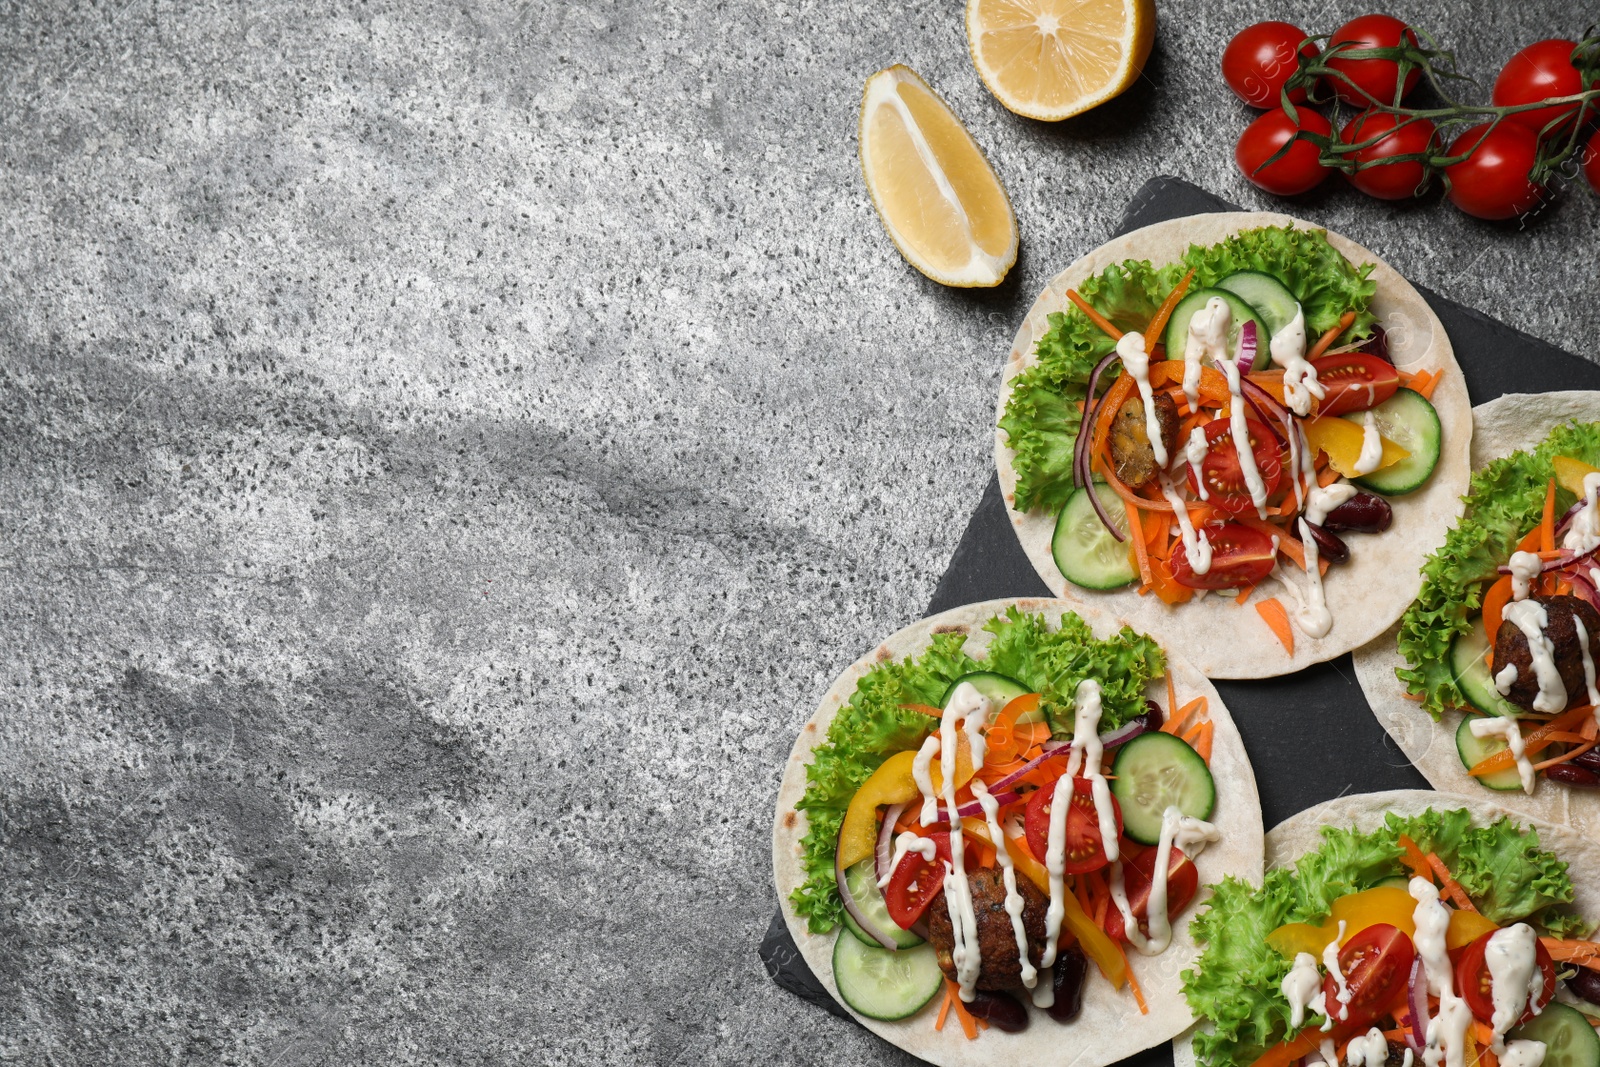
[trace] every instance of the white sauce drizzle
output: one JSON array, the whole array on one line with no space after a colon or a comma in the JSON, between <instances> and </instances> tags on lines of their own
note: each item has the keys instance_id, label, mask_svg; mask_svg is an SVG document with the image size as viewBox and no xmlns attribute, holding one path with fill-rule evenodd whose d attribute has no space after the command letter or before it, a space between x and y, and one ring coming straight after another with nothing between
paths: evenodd
<instances>
[{"instance_id":1,"label":"white sauce drizzle","mask_svg":"<svg viewBox=\"0 0 1600 1067\"><path fill-rule=\"evenodd\" d=\"M1372 410L1364 412L1363 423L1363 444L1352 472L1357 476L1365 475L1378 469L1382 462L1382 440Z\"/></svg>"},{"instance_id":2,"label":"white sauce drizzle","mask_svg":"<svg viewBox=\"0 0 1600 1067\"><path fill-rule=\"evenodd\" d=\"M1373 1026L1366 1034L1352 1039L1347 1047L1347 1067L1382 1067L1388 1056L1388 1043L1381 1030Z\"/></svg>"},{"instance_id":3,"label":"white sauce drizzle","mask_svg":"<svg viewBox=\"0 0 1600 1067\"><path fill-rule=\"evenodd\" d=\"M1036 986L1038 973L1031 963L1024 919L1025 901L1018 889L1015 868L1006 845L1006 837L998 819L999 805L982 781L974 778L971 783L973 792L983 810L1005 887L1005 909L1010 917L1020 962L1020 975L1023 986L1031 990Z\"/></svg>"},{"instance_id":4,"label":"white sauce drizzle","mask_svg":"<svg viewBox=\"0 0 1600 1067\"><path fill-rule=\"evenodd\" d=\"M1427 879L1413 878L1409 884L1410 895L1418 902L1413 914L1415 929L1414 944L1423 961L1430 993L1440 998L1439 1015L1427 1023L1425 1031L1427 1045L1423 1056L1425 1067L1437 1067L1442 1059L1450 1067L1466 1067L1465 1050L1466 1032L1472 1021L1472 1014L1464 999L1456 994L1453 987L1453 972L1445 943L1451 914L1440 901L1437 888Z\"/></svg>"},{"instance_id":5,"label":"white sauce drizzle","mask_svg":"<svg viewBox=\"0 0 1600 1067\"><path fill-rule=\"evenodd\" d=\"M1224 359L1220 365L1227 380L1232 399L1230 405L1230 432L1236 451L1242 475L1250 493L1252 501L1262 519L1266 519L1267 490L1259 472L1249 440L1246 410L1247 406L1242 396L1241 376L1237 367L1231 359Z\"/></svg>"},{"instance_id":6,"label":"white sauce drizzle","mask_svg":"<svg viewBox=\"0 0 1600 1067\"><path fill-rule=\"evenodd\" d=\"M1533 600L1524 600L1506 606L1502 619L1512 622L1523 634L1527 640L1531 661L1538 683L1538 691L1532 710L1545 713L1558 713L1567 706L1568 696L1555 661L1553 644L1544 632L1550 623L1544 606Z\"/></svg>"},{"instance_id":7,"label":"white sauce drizzle","mask_svg":"<svg viewBox=\"0 0 1600 1067\"><path fill-rule=\"evenodd\" d=\"M1198 390L1201 374L1202 361L1207 358L1219 365L1231 362L1226 343L1231 323L1231 313L1225 301L1220 296L1208 299L1206 306L1191 317L1183 356L1185 363L1183 389L1191 411L1197 410Z\"/></svg>"},{"instance_id":8,"label":"white sauce drizzle","mask_svg":"<svg viewBox=\"0 0 1600 1067\"><path fill-rule=\"evenodd\" d=\"M1543 568L1543 562L1537 554L1524 551L1517 551L1512 554L1508 566L1512 583L1512 601L1521 601L1527 599L1530 594L1533 581L1538 578Z\"/></svg>"},{"instance_id":9,"label":"white sauce drizzle","mask_svg":"<svg viewBox=\"0 0 1600 1067\"><path fill-rule=\"evenodd\" d=\"M1220 840L1220 832L1214 825L1184 815L1175 805L1164 810L1147 908L1148 937L1140 930L1125 891L1124 866L1120 860L1112 864L1110 878L1111 897L1122 916L1126 938L1142 955L1152 956L1162 954L1171 943L1172 930L1168 913L1168 882L1172 848L1177 841L1181 851L1192 860L1210 843Z\"/></svg>"},{"instance_id":10,"label":"white sauce drizzle","mask_svg":"<svg viewBox=\"0 0 1600 1067\"><path fill-rule=\"evenodd\" d=\"M1503 696L1508 696L1518 677L1518 669L1514 663L1508 663L1494 675L1496 690Z\"/></svg>"},{"instance_id":11,"label":"white sauce drizzle","mask_svg":"<svg viewBox=\"0 0 1600 1067\"><path fill-rule=\"evenodd\" d=\"M1348 922L1340 920L1336 937L1324 949L1322 955L1323 963L1329 975L1334 979L1337 991L1336 998L1339 1005L1337 1015L1340 1020L1347 1020L1351 996L1346 977L1340 969L1338 960L1340 944L1344 938ZM1329 1010L1326 1021L1322 1029L1327 1032L1333 1028L1334 1011Z\"/></svg>"},{"instance_id":12,"label":"white sauce drizzle","mask_svg":"<svg viewBox=\"0 0 1600 1067\"><path fill-rule=\"evenodd\" d=\"M1531 1040L1513 1040L1507 1044L1506 1050L1498 1055L1502 1067L1540 1067L1546 1056L1547 1046L1543 1042Z\"/></svg>"},{"instance_id":13,"label":"white sauce drizzle","mask_svg":"<svg viewBox=\"0 0 1600 1067\"><path fill-rule=\"evenodd\" d=\"M932 783L931 774L931 760L940 753L940 735L936 732L925 739L913 761L913 778L923 798L919 816L919 825L928 826L938 821L938 809L937 796Z\"/></svg>"},{"instance_id":14,"label":"white sauce drizzle","mask_svg":"<svg viewBox=\"0 0 1600 1067\"><path fill-rule=\"evenodd\" d=\"M1315 368L1304 359L1307 339L1303 311L1297 301L1295 317L1272 337L1269 346L1272 362L1284 369L1285 404L1297 415L1303 418L1309 415L1313 398L1324 399L1327 390L1318 380Z\"/></svg>"},{"instance_id":15,"label":"white sauce drizzle","mask_svg":"<svg viewBox=\"0 0 1600 1067\"><path fill-rule=\"evenodd\" d=\"M1357 491L1354 485L1340 481L1325 487L1314 486L1308 495L1305 510L1305 518L1310 522L1319 526L1324 524L1329 513L1356 495Z\"/></svg>"},{"instance_id":16,"label":"white sauce drizzle","mask_svg":"<svg viewBox=\"0 0 1600 1067\"><path fill-rule=\"evenodd\" d=\"M1527 795L1532 795L1535 789L1536 776L1532 761L1527 757L1523 737L1518 722L1510 717L1488 716L1473 719L1470 724L1471 733L1476 737L1500 736L1504 738L1516 762L1522 789Z\"/></svg>"},{"instance_id":17,"label":"white sauce drizzle","mask_svg":"<svg viewBox=\"0 0 1600 1067\"><path fill-rule=\"evenodd\" d=\"M1321 638L1330 631L1333 623L1332 615L1327 606L1320 567L1319 548L1308 527L1306 517L1296 520L1302 541L1308 587L1294 615L1294 622L1311 638Z\"/></svg>"},{"instance_id":18,"label":"white sauce drizzle","mask_svg":"<svg viewBox=\"0 0 1600 1067\"><path fill-rule=\"evenodd\" d=\"M1208 500L1209 496L1203 477L1202 466L1208 450L1204 428L1197 425L1192 429L1185 448L1186 458L1193 472L1199 498L1203 501Z\"/></svg>"},{"instance_id":19,"label":"white sauce drizzle","mask_svg":"<svg viewBox=\"0 0 1600 1067\"><path fill-rule=\"evenodd\" d=\"M964 837L957 823L950 834L950 862L947 866L943 886L952 929L952 958L957 974L958 993L963 1002L970 1002L975 997L975 983L981 968L981 956L975 910L964 862ZM943 798L953 818L958 806L956 801L958 744L956 738L957 723L964 721L969 743L987 720L990 703L971 683L963 683L953 694L941 717L939 732ZM978 746L971 751L981 760L983 740L978 736Z\"/></svg>"},{"instance_id":20,"label":"white sauce drizzle","mask_svg":"<svg viewBox=\"0 0 1600 1067\"><path fill-rule=\"evenodd\" d=\"M1515 1026L1530 1006L1537 1006L1544 989L1544 978L1536 960L1537 935L1527 923L1518 923L1510 927L1498 930L1490 936L1485 952L1485 960L1491 979L1493 1040L1491 1046L1497 1056L1505 1052L1504 1034Z\"/></svg>"},{"instance_id":21,"label":"white sauce drizzle","mask_svg":"<svg viewBox=\"0 0 1600 1067\"><path fill-rule=\"evenodd\" d=\"M1295 1032L1303 1025L1308 1008L1315 1014L1327 1015L1323 1000L1323 978L1317 967L1316 959L1310 953L1299 952L1290 973L1282 980L1280 988L1291 1007L1290 1029Z\"/></svg>"},{"instance_id":22,"label":"white sauce drizzle","mask_svg":"<svg viewBox=\"0 0 1600 1067\"><path fill-rule=\"evenodd\" d=\"M894 871L906 855L913 852L918 853L926 863L933 863L937 854L936 843L930 838L907 831L901 833L896 837L891 859L884 873L877 882L880 889L886 888L891 880Z\"/></svg>"},{"instance_id":23,"label":"white sauce drizzle","mask_svg":"<svg viewBox=\"0 0 1600 1067\"><path fill-rule=\"evenodd\" d=\"M1600 690L1597 690L1595 666L1592 653L1589 635L1581 617L1574 612L1573 619L1583 664L1587 697L1591 706L1600 709Z\"/></svg>"},{"instance_id":24,"label":"white sauce drizzle","mask_svg":"<svg viewBox=\"0 0 1600 1067\"><path fill-rule=\"evenodd\" d=\"M1587 552L1600 545L1600 506L1597 502L1597 496L1600 492L1600 472L1592 472L1585 475L1583 482L1584 504L1572 517L1562 543L1564 548L1578 553Z\"/></svg>"},{"instance_id":25,"label":"white sauce drizzle","mask_svg":"<svg viewBox=\"0 0 1600 1067\"><path fill-rule=\"evenodd\" d=\"M1193 572L1197 575L1203 575L1209 572L1212 561L1212 548L1204 531L1197 532L1190 519L1186 504L1178 493L1170 478L1163 472L1159 474L1160 488L1165 499L1172 505L1187 559Z\"/></svg>"},{"instance_id":26,"label":"white sauce drizzle","mask_svg":"<svg viewBox=\"0 0 1600 1067\"><path fill-rule=\"evenodd\" d=\"M1046 942L1040 965L1041 970L1048 970L1055 960L1061 922L1064 915L1066 818L1073 793L1073 778L1081 773L1090 780L1092 796L1107 857L1114 864L1119 858L1116 828L1108 783L1102 774L1103 748L1098 732L1102 709L1100 685L1092 679L1084 679L1075 690L1075 723L1066 772L1053 785L1045 864L1049 875L1050 903L1046 918Z\"/></svg>"},{"instance_id":27,"label":"white sauce drizzle","mask_svg":"<svg viewBox=\"0 0 1600 1067\"><path fill-rule=\"evenodd\" d=\"M1116 342L1116 351L1124 366L1135 382L1143 405L1146 432L1157 466L1166 467L1168 456L1162 437L1159 419L1156 412L1149 376L1150 361L1142 332L1128 331Z\"/></svg>"}]
</instances>

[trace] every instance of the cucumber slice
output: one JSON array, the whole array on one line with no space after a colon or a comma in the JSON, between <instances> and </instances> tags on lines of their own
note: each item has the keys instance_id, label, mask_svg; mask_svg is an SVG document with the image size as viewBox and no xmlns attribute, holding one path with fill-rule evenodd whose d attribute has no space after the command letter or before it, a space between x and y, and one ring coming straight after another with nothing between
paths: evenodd
<instances>
[{"instance_id":1,"label":"cucumber slice","mask_svg":"<svg viewBox=\"0 0 1600 1067\"><path fill-rule=\"evenodd\" d=\"M921 945L924 939L913 933L898 926L889 915L886 904L876 881L875 858L869 858L849 867L845 873L847 887L856 903L860 907L874 927L888 936L902 949ZM847 910L843 919L848 930L864 944L876 947L882 947L863 930Z\"/></svg>"},{"instance_id":2,"label":"cucumber slice","mask_svg":"<svg viewBox=\"0 0 1600 1067\"><path fill-rule=\"evenodd\" d=\"M1477 716L1469 715L1464 717L1456 732L1456 747L1462 763L1468 770L1483 760L1507 749L1508 745L1504 738L1496 736L1480 738L1472 734L1470 726ZM1514 766L1504 771L1482 776L1477 779L1486 788L1496 791L1522 791L1519 771Z\"/></svg>"},{"instance_id":3,"label":"cucumber slice","mask_svg":"<svg viewBox=\"0 0 1600 1067\"><path fill-rule=\"evenodd\" d=\"M1121 588L1137 580L1138 572L1128 542L1119 543L1104 526L1088 498L1089 489L1079 487L1068 500L1059 517L1052 541L1052 553L1057 567L1068 581L1083 588L1102 590ZM1126 536L1128 527L1123 502L1113 489L1103 483L1095 483L1092 488L1118 529Z\"/></svg>"},{"instance_id":4,"label":"cucumber slice","mask_svg":"<svg viewBox=\"0 0 1600 1067\"><path fill-rule=\"evenodd\" d=\"M947 707L956 689L963 683L971 684L994 705L993 710L997 712L1013 699L1034 692L1015 679L993 672L973 672L957 678L946 690L941 701L941 707ZM1017 723L1022 724L1045 721L1042 710L1036 709L1018 716Z\"/></svg>"},{"instance_id":5,"label":"cucumber slice","mask_svg":"<svg viewBox=\"0 0 1600 1067\"><path fill-rule=\"evenodd\" d=\"M1257 353L1253 369L1263 369L1270 361L1269 344L1271 333L1266 322L1256 309L1235 293L1219 288L1203 288L1189 292L1174 309L1164 336L1167 356L1171 359L1182 359L1186 348L1189 323L1194 314L1204 308L1212 297L1222 298L1229 306L1232 320L1227 341L1229 354L1237 353L1240 330L1244 321L1251 320L1256 321L1257 335Z\"/></svg>"},{"instance_id":6,"label":"cucumber slice","mask_svg":"<svg viewBox=\"0 0 1600 1067\"><path fill-rule=\"evenodd\" d=\"M1176 806L1187 816L1205 820L1213 813L1216 801L1215 783L1206 763L1190 745L1174 735L1151 731L1135 737L1120 748L1113 763L1112 791L1121 809L1126 834L1137 842L1153 845L1159 841L1164 813L1169 806Z\"/></svg>"},{"instance_id":7,"label":"cucumber slice","mask_svg":"<svg viewBox=\"0 0 1600 1067\"><path fill-rule=\"evenodd\" d=\"M1299 304L1294 296L1280 280L1265 273L1254 271L1241 271L1228 276L1217 282L1217 287L1232 292L1248 303L1263 319L1271 333L1276 334L1293 320L1299 309Z\"/></svg>"},{"instance_id":8,"label":"cucumber slice","mask_svg":"<svg viewBox=\"0 0 1600 1067\"><path fill-rule=\"evenodd\" d=\"M832 961L835 983L844 1002L861 1015L880 1020L897 1020L911 1016L926 1006L943 987L944 976L938 965L933 946L926 944L894 951L866 943L842 931L836 940Z\"/></svg>"},{"instance_id":9,"label":"cucumber slice","mask_svg":"<svg viewBox=\"0 0 1600 1067\"><path fill-rule=\"evenodd\" d=\"M1600 1039L1584 1013L1565 1003L1551 1001L1540 1015L1527 1023L1510 1031L1508 1038L1541 1041L1547 1046L1543 1067L1600 1067Z\"/></svg>"},{"instance_id":10,"label":"cucumber slice","mask_svg":"<svg viewBox=\"0 0 1600 1067\"><path fill-rule=\"evenodd\" d=\"M1482 618L1478 616L1473 621L1471 629L1456 636L1450 648L1451 667L1458 686L1472 706L1484 714L1518 718L1521 710L1498 693L1485 658L1489 645Z\"/></svg>"},{"instance_id":11,"label":"cucumber slice","mask_svg":"<svg viewBox=\"0 0 1600 1067\"><path fill-rule=\"evenodd\" d=\"M1379 432L1411 454L1392 466L1355 479L1356 484L1388 496L1400 495L1411 492L1423 485L1431 475L1440 457L1442 430L1438 416L1432 404L1414 390L1401 388L1387 401L1371 409ZM1362 426L1365 412L1342 416L1348 420Z\"/></svg>"}]
</instances>

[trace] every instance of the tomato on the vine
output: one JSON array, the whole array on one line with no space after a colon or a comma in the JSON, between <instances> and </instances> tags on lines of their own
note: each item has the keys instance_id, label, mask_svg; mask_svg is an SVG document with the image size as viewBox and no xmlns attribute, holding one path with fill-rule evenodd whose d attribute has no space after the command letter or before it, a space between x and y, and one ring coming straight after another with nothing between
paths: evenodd
<instances>
[{"instance_id":1,"label":"tomato on the vine","mask_svg":"<svg viewBox=\"0 0 1600 1067\"><path fill-rule=\"evenodd\" d=\"M1342 141L1352 144L1381 136L1377 143L1348 155L1354 162L1363 164L1396 156L1429 152L1437 131L1431 120L1420 118L1403 123L1398 117L1388 112L1369 110L1356 115L1342 130ZM1396 163L1382 163L1365 167L1347 175L1348 180L1359 190L1375 198L1397 200L1416 196L1429 173L1423 162L1412 160Z\"/></svg>"},{"instance_id":2,"label":"tomato on the vine","mask_svg":"<svg viewBox=\"0 0 1600 1067\"><path fill-rule=\"evenodd\" d=\"M1101 832L1090 780L1086 778L1073 778L1065 824L1063 870L1069 874L1093 872L1108 865L1110 861ZM1030 798L1025 810L1024 829L1029 849L1041 863L1047 863L1050 822L1055 782L1037 789ZM1116 832L1120 835L1123 828L1123 819L1116 799L1111 797Z\"/></svg>"},{"instance_id":3,"label":"tomato on the vine","mask_svg":"<svg viewBox=\"0 0 1600 1067\"><path fill-rule=\"evenodd\" d=\"M1309 107L1297 107L1298 124L1280 107L1262 113L1242 132L1235 150L1236 163L1246 178L1263 190L1278 195L1294 195L1306 192L1321 184L1330 172L1320 163L1318 146L1303 140L1297 140L1282 157L1265 166L1266 161L1301 131L1323 135L1331 134L1331 126L1326 118Z\"/></svg>"},{"instance_id":4,"label":"tomato on the vine","mask_svg":"<svg viewBox=\"0 0 1600 1067\"><path fill-rule=\"evenodd\" d=\"M1210 567L1204 575L1195 573L1184 545L1180 542L1175 546L1169 563L1174 582L1195 589L1233 589L1257 584L1271 572L1276 560L1277 553L1270 536L1240 522L1207 523L1202 530L1211 548L1212 558Z\"/></svg>"},{"instance_id":5,"label":"tomato on the vine","mask_svg":"<svg viewBox=\"0 0 1600 1067\"><path fill-rule=\"evenodd\" d=\"M1284 83L1297 69L1296 49L1303 56L1313 58L1320 52L1314 43L1306 42L1307 34L1294 25L1279 21L1264 21L1244 28L1230 40L1223 53L1221 63L1224 78L1229 87L1246 103L1258 108L1278 107ZM1305 87L1299 87L1290 94L1290 100L1298 105L1307 99Z\"/></svg>"},{"instance_id":6,"label":"tomato on the vine","mask_svg":"<svg viewBox=\"0 0 1600 1067\"><path fill-rule=\"evenodd\" d=\"M1516 53L1504 66L1497 77L1492 92L1492 101L1495 106L1517 106L1580 93L1584 89L1582 76L1570 59L1578 43L1568 39L1549 39L1533 43ZM1578 103L1562 106L1550 106L1508 115L1507 121L1519 123L1537 132L1558 118L1563 120L1558 130L1566 127L1579 109Z\"/></svg>"},{"instance_id":7,"label":"tomato on the vine","mask_svg":"<svg viewBox=\"0 0 1600 1067\"><path fill-rule=\"evenodd\" d=\"M1351 937L1339 951L1339 969L1345 978L1348 1001L1340 1002L1338 984L1331 974L1325 977L1323 992L1326 1005L1341 1021L1351 1025L1365 1025L1387 1014L1399 996L1403 995L1415 957L1415 947L1410 937L1393 925L1384 923L1370 926Z\"/></svg>"},{"instance_id":8,"label":"tomato on the vine","mask_svg":"<svg viewBox=\"0 0 1600 1067\"><path fill-rule=\"evenodd\" d=\"M1467 947L1457 961L1455 969L1455 985L1476 1019L1485 1023L1492 1023L1495 1007L1493 1001L1493 978L1487 965L1486 954L1489 940L1501 931L1491 931L1484 934ZM1538 999L1529 1005L1517 1024L1526 1023L1543 1010L1553 997L1556 989L1556 974L1553 959L1542 943L1535 941L1535 960L1543 978L1543 988Z\"/></svg>"},{"instance_id":9,"label":"tomato on the vine","mask_svg":"<svg viewBox=\"0 0 1600 1067\"><path fill-rule=\"evenodd\" d=\"M1335 55L1326 61L1329 68L1349 78L1329 77L1327 81L1342 100L1360 108L1374 103L1394 104L1399 80L1399 65L1394 59L1350 59ZM1411 45L1417 44L1417 37L1401 20L1385 14L1370 14L1353 19L1339 28L1328 41L1326 50L1331 53L1337 45L1348 41L1354 49L1391 48L1399 46L1403 37ZM1420 76L1420 70L1413 68L1406 75L1402 97L1412 90Z\"/></svg>"},{"instance_id":10,"label":"tomato on the vine","mask_svg":"<svg viewBox=\"0 0 1600 1067\"><path fill-rule=\"evenodd\" d=\"M1489 123L1471 127L1458 136L1448 149L1450 156L1471 152L1467 158L1446 168L1444 174L1450 201L1467 214L1490 220L1510 219L1532 210L1542 200L1545 190L1530 179L1529 174L1537 159L1538 137L1527 126L1503 121L1491 130Z\"/></svg>"},{"instance_id":11,"label":"tomato on the vine","mask_svg":"<svg viewBox=\"0 0 1600 1067\"><path fill-rule=\"evenodd\" d=\"M1133 916L1141 931L1148 936L1149 900L1159 848L1150 847L1124 865L1124 888ZM1175 845L1170 851L1168 862L1167 909L1169 921L1176 918L1190 903L1198 889L1198 875L1196 865ZM1105 929L1108 936L1117 941L1127 941L1126 924L1119 908L1114 905L1107 909Z\"/></svg>"}]
</instances>

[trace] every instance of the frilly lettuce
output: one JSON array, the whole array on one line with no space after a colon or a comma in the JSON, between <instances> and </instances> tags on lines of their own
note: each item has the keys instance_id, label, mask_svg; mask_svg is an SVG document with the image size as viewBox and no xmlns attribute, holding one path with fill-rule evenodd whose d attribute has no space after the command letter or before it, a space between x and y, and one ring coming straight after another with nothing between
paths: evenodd
<instances>
[{"instance_id":1,"label":"frilly lettuce","mask_svg":"<svg viewBox=\"0 0 1600 1067\"><path fill-rule=\"evenodd\" d=\"M1370 264L1357 267L1330 245L1324 231L1269 227L1243 231L1211 247L1191 246L1181 261L1156 267L1147 261L1125 260L1080 283L1076 291L1095 309L1123 330L1143 330L1161 303L1191 267L1196 273L1190 288L1210 287L1226 276L1242 270L1262 271L1281 279L1301 303L1309 335L1315 336L1337 324L1344 311L1354 310L1358 316L1343 338L1358 339L1369 335L1375 317L1367 310L1375 291ZM1114 342L1076 308L1049 315L1048 328L1035 347L1037 362L1014 380L1012 394L1000 422L1014 455L1017 509L1058 511L1072 491L1071 453L1081 419L1074 402L1084 399L1093 365L1114 349Z\"/></svg>"},{"instance_id":2,"label":"frilly lettuce","mask_svg":"<svg viewBox=\"0 0 1600 1067\"><path fill-rule=\"evenodd\" d=\"M1269 871L1260 890L1232 876L1218 886L1208 908L1193 920L1191 931L1204 948L1196 968L1184 973L1184 992L1196 1016L1212 1025L1195 1033L1194 1050L1204 1067L1245 1067L1288 1034L1289 1007L1279 987L1291 964L1266 943L1267 934L1290 922L1320 923L1329 915L1334 899L1404 873L1398 836L1405 833L1422 848L1439 855L1483 914L1501 924L1530 920L1552 936L1575 936L1588 927L1569 910L1574 890L1565 862L1541 847L1537 834L1505 817L1486 827L1473 827L1469 812L1429 810L1411 818L1390 814L1384 827L1369 833L1325 826L1321 846L1301 857L1293 867Z\"/></svg>"},{"instance_id":3,"label":"frilly lettuce","mask_svg":"<svg viewBox=\"0 0 1600 1067\"><path fill-rule=\"evenodd\" d=\"M1063 614L1059 628L1053 630L1042 615L1028 615L1014 606L984 625L992 637L981 663L965 653L966 634L936 633L928 650L919 657L881 663L860 679L852 696L830 724L826 741L814 750L806 793L797 807L807 812L809 827L803 842L806 882L791 895L792 904L814 933L826 932L843 918L833 872L837 834L851 797L876 768L892 754L918 747L937 723L922 712L901 709L903 703L939 705L948 686L963 674L987 669L1013 677L1041 695L1044 709L1069 709L1063 720L1070 725L1074 693L1079 682L1092 677L1102 685L1105 728L1121 725L1142 710L1145 684L1165 671L1164 658L1155 642L1128 629L1101 641L1077 615Z\"/></svg>"},{"instance_id":4,"label":"frilly lettuce","mask_svg":"<svg viewBox=\"0 0 1600 1067\"><path fill-rule=\"evenodd\" d=\"M1498 577L1496 569L1507 562L1518 540L1539 522L1554 457L1560 455L1600 466L1600 424L1568 424L1556 428L1532 453L1520 451L1494 461L1473 475L1465 499L1465 513L1442 545L1424 564L1422 588L1400 622L1398 650L1409 665L1395 672L1411 694L1422 696L1422 707L1437 719L1445 708L1465 706L1467 701L1457 686L1447 653L1456 635L1470 629L1470 620L1478 613L1487 584ZM1571 505L1574 496L1558 488L1558 513Z\"/></svg>"}]
</instances>

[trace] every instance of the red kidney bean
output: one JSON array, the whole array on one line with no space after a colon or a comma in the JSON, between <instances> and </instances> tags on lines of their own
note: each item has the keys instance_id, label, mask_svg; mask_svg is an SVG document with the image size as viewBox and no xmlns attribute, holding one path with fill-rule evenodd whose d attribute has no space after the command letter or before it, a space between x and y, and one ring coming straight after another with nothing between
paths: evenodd
<instances>
[{"instance_id":1,"label":"red kidney bean","mask_svg":"<svg viewBox=\"0 0 1600 1067\"><path fill-rule=\"evenodd\" d=\"M1069 1023L1076 1019L1081 1011L1083 992L1087 975L1087 959L1081 948L1075 943L1059 954L1054 965L1052 979L1055 1000L1047 1012L1051 1018L1060 1023Z\"/></svg>"},{"instance_id":2,"label":"red kidney bean","mask_svg":"<svg viewBox=\"0 0 1600 1067\"><path fill-rule=\"evenodd\" d=\"M1576 766L1600 773L1600 747L1588 751L1574 758L1571 763Z\"/></svg>"},{"instance_id":3,"label":"red kidney bean","mask_svg":"<svg viewBox=\"0 0 1600 1067\"><path fill-rule=\"evenodd\" d=\"M1383 532L1390 528L1393 520L1392 507L1382 498L1372 493L1358 492L1351 498L1330 511L1322 525L1329 532L1347 531L1369 533Z\"/></svg>"},{"instance_id":4,"label":"red kidney bean","mask_svg":"<svg viewBox=\"0 0 1600 1067\"><path fill-rule=\"evenodd\" d=\"M1573 786L1600 788L1600 774L1592 770L1569 763L1556 765L1545 769L1544 773L1549 779Z\"/></svg>"},{"instance_id":5,"label":"red kidney bean","mask_svg":"<svg viewBox=\"0 0 1600 1067\"><path fill-rule=\"evenodd\" d=\"M1332 564L1345 563L1350 557L1349 549L1342 540L1322 526L1306 521L1305 525L1316 544L1320 558L1325 559Z\"/></svg>"},{"instance_id":6,"label":"red kidney bean","mask_svg":"<svg viewBox=\"0 0 1600 1067\"><path fill-rule=\"evenodd\" d=\"M1568 989L1575 995L1592 1004L1600 1006L1600 973L1586 968L1578 968L1576 974L1566 980Z\"/></svg>"},{"instance_id":7,"label":"red kidney bean","mask_svg":"<svg viewBox=\"0 0 1600 1067\"><path fill-rule=\"evenodd\" d=\"M1024 1006L1014 998L1004 993L988 991L977 991L972 1001L965 1004L967 1011L974 1017L983 1019L1003 1031L1015 1033L1026 1029L1029 1023L1029 1016Z\"/></svg>"}]
</instances>

